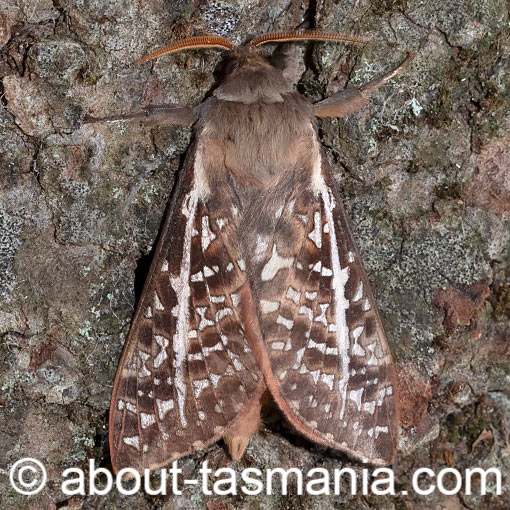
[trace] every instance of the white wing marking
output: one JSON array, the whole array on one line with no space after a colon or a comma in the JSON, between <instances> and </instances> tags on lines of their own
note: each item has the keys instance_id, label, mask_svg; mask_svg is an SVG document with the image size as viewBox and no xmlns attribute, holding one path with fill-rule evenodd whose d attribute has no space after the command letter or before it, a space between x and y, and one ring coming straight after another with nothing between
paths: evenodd
<instances>
[{"instance_id":1,"label":"white wing marking","mask_svg":"<svg viewBox=\"0 0 510 510\"><path fill-rule=\"evenodd\" d=\"M183 258L181 264L180 273L178 277L171 275L170 280L172 287L176 293L178 305L176 329L173 339L173 348L175 352L175 364L176 368L175 377L175 385L177 392L178 409L182 427L187 428L187 422L184 412L184 408L186 397L186 384L184 380L184 371L186 355L189 348L189 313L190 287L189 283L190 279L190 273L191 241L195 213L199 196L195 186L192 191L186 195L183 203L182 214L187 218L184 236L183 251Z\"/></svg>"}]
</instances>

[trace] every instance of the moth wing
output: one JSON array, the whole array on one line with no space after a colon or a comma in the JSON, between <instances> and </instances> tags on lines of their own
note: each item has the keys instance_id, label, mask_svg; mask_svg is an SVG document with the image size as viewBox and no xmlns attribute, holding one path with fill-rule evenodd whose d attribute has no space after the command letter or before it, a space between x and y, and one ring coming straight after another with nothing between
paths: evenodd
<instances>
[{"instance_id":1,"label":"moth wing","mask_svg":"<svg viewBox=\"0 0 510 510\"><path fill-rule=\"evenodd\" d=\"M391 355L372 293L340 199L335 189L327 164L323 162L320 174L314 176L308 190L295 195L287 204L282 216L286 235L281 237L277 227L270 257L266 257L261 272L262 285L259 313L271 369L265 374L268 386L279 406L296 429L312 440L345 452L357 459L379 465L390 464L395 457L398 435L398 415L395 397L395 377ZM297 242L284 246L290 230Z\"/></svg>"},{"instance_id":2,"label":"moth wing","mask_svg":"<svg viewBox=\"0 0 510 510\"><path fill-rule=\"evenodd\" d=\"M114 470L130 467L142 472L145 468L154 469L164 466L175 459L216 442L247 410L264 388L262 376L245 336L239 294L246 291L246 275L242 258L236 251L236 225L229 212L210 208L208 201L200 198L200 184L195 176L194 164L187 164L172 201L163 227L150 271L128 336L117 372L110 406L110 449Z\"/></svg>"}]
</instances>

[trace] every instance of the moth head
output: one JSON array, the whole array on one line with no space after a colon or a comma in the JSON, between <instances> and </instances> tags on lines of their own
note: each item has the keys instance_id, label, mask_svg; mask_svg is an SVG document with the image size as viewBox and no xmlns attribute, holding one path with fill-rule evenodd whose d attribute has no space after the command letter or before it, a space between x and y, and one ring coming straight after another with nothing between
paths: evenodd
<instances>
[{"instance_id":1,"label":"moth head","mask_svg":"<svg viewBox=\"0 0 510 510\"><path fill-rule=\"evenodd\" d=\"M196 36L177 41L153 52L136 61L136 65L167 54L185 50L191 50L201 48L226 50L228 53L227 58L220 62L215 74L220 84L213 94L220 98L245 103L249 103L262 99L272 102L281 100L281 94L289 89L279 70L273 68L260 54L258 48L249 44L241 46L235 46L225 38L214 36Z\"/></svg>"},{"instance_id":2,"label":"moth head","mask_svg":"<svg viewBox=\"0 0 510 510\"><path fill-rule=\"evenodd\" d=\"M222 76L221 85L215 90L214 95L220 99L248 104L261 100L265 102L283 102L283 95L292 91L294 86L284 77L281 69L270 64L260 53L260 48L263 44L310 40L342 42L351 42L365 44L371 42L358 36L333 33L321 32L314 30L280 32L263 35L242 46L235 46L228 40L218 36L196 36L177 41L153 52L136 61L136 65L164 55L180 51L202 48L226 50L229 56L224 60L221 72Z\"/></svg>"}]
</instances>

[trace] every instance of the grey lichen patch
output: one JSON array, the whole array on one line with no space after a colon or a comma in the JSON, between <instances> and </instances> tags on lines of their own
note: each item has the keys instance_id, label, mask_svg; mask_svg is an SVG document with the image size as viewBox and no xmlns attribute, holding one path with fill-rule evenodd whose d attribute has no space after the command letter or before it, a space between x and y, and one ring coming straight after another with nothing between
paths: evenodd
<instances>
[{"instance_id":1,"label":"grey lichen patch","mask_svg":"<svg viewBox=\"0 0 510 510\"><path fill-rule=\"evenodd\" d=\"M87 58L84 51L76 41L56 40L54 41L46 41L38 43L31 47L29 53L29 65L32 71L52 85L61 86L69 85L72 81L76 80L80 72L84 70L87 64Z\"/></svg>"},{"instance_id":2,"label":"grey lichen patch","mask_svg":"<svg viewBox=\"0 0 510 510\"><path fill-rule=\"evenodd\" d=\"M189 21L192 16L195 7L193 2L189 0L164 0L164 5L165 9L168 13L172 22L182 24L185 22Z\"/></svg>"},{"instance_id":3,"label":"grey lichen patch","mask_svg":"<svg viewBox=\"0 0 510 510\"><path fill-rule=\"evenodd\" d=\"M446 36L449 43L453 46L462 46L469 47L489 32L493 34L502 28L507 13L505 3L501 0L489 1L484 0L462 1L442 5L430 12L422 2L407 2L406 12L411 20L423 27L436 28L442 31Z\"/></svg>"},{"instance_id":4,"label":"grey lichen patch","mask_svg":"<svg viewBox=\"0 0 510 510\"><path fill-rule=\"evenodd\" d=\"M99 265L95 265L85 278L90 284L87 290L87 302L84 301L85 306L81 314L75 313L71 320L67 322L66 328L70 334L69 349L76 354L75 362L82 374L89 374L97 388L91 394L102 393L101 401L103 406L109 397L103 394L110 392L110 383L114 374L116 363L128 329L133 299L132 281L125 276L132 271L132 265L114 256L104 258ZM100 268L113 263L109 258L117 260L116 265L106 271Z\"/></svg>"},{"instance_id":5,"label":"grey lichen patch","mask_svg":"<svg viewBox=\"0 0 510 510\"><path fill-rule=\"evenodd\" d=\"M153 216L147 213L147 208L152 209L156 203L162 212L168 193L162 195L156 190L150 191L152 184L148 185L149 190L144 190L142 175L155 172L163 166L161 156L144 162L145 157L133 158L134 153L139 154L147 147L147 139L143 134L142 143L134 152L129 144L109 144L103 138L96 144L86 147L68 142L63 145L49 145L41 149L38 159L40 165L47 170L41 174L41 179L56 228L56 235L62 243L70 245L99 245L108 250L118 250L126 243L125 234L136 237L138 232L146 233L148 221L152 224ZM135 209L142 213L140 217L133 218L138 224L132 222L130 215L126 223L126 212ZM98 165L100 172L94 174L89 171L89 164ZM130 239L128 243L133 243L137 239ZM104 209L109 209L109 214L105 214ZM155 226L160 223L156 217Z\"/></svg>"},{"instance_id":6,"label":"grey lichen patch","mask_svg":"<svg viewBox=\"0 0 510 510\"><path fill-rule=\"evenodd\" d=\"M22 229L23 222L21 218L10 215L0 209L0 296L3 300L10 301L11 297L11 293L15 286L17 281L17 275L13 272L14 258L17 251L21 244L20 234Z\"/></svg>"},{"instance_id":7,"label":"grey lichen patch","mask_svg":"<svg viewBox=\"0 0 510 510\"><path fill-rule=\"evenodd\" d=\"M0 109L0 184L6 186L15 186L20 179L21 174L29 171L32 163L32 156L35 152L35 146L17 127L14 121L14 117L5 109Z\"/></svg>"},{"instance_id":8,"label":"grey lichen patch","mask_svg":"<svg viewBox=\"0 0 510 510\"><path fill-rule=\"evenodd\" d=\"M2 341L0 355L2 370L2 375L0 379L0 391L4 400L20 398L22 394L21 388L25 383L29 383L31 376L27 371L30 361L30 356L28 352L25 348L24 336L5 332L2 336Z\"/></svg>"},{"instance_id":9,"label":"grey lichen patch","mask_svg":"<svg viewBox=\"0 0 510 510\"><path fill-rule=\"evenodd\" d=\"M232 5L232 2L225 2L221 0L214 0L205 6L202 19L207 30L209 30L214 34L225 37L228 37L239 22L241 18L240 5ZM244 2L234 2L238 4L242 4Z\"/></svg>"},{"instance_id":10,"label":"grey lichen patch","mask_svg":"<svg viewBox=\"0 0 510 510\"><path fill-rule=\"evenodd\" d=\"M481 234L476 225L476 219L469 213L464 217L455 217L443 225L432 226L431 229L423 228L411 234L404 242L401 259L399 266L403 272L407 272L410 277L402 280L402 286L415 287L418 279L428 283L427 287L444 285L448 282L468 283L488 276L490 270L488 262L485 258L485 245Z\"/></svg>"},{"instance_id":11,"label":"grey lichen patch","mask_svg":"<svg viewBox=\"0 0 510 510\"><path fill-rule=\"evenodd\" d=\"M156 103L161 102L184 104L191 107L201 102L206 94L214 84L213 73L216 66L221 59L221 54L213 53L209 54L197 53L189 55L181 54L183 55L176 54L173 58L169 56L166 61L162 59L154 64L154 70L161 87L160 98L151 98L144 89L144 101Z\"/></svg>"},{"instance_id":12,"label":"grey lichen patch","mask_svg":"<svg viewBox=\"0 0 510 510\"><path fill-rule=\"evenodd\" d=\"M434 289L449 287L456 284L467 284L487 278L491 273L487 252L486 240L490 235L490 221L471 209L465 210L452 201L435 202L435 206L441 217L438 222L430 212L421 219L411 221L404 216L399 223L395 223L395 213L386 212L382 194L358 194L352 203L347 203L353 223L354 234L359 244L365 266L368 272L384 320L386 331L398 357L416 357L419 351L423 360L432 358L435 351L431 344L442 328L432 304Z\"/></svg>"}]
</instances>

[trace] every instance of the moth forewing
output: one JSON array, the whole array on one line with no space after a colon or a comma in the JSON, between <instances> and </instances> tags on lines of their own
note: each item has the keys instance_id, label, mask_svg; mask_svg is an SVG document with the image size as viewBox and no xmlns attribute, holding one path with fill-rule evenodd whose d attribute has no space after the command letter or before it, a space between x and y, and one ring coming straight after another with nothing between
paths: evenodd
<instances>
[{"instance_id":1,"label":"moth forewing","mask_svg":"<svg viewBox=\"0 0 510 510\"><path fill-rule=\"evenodd\" d=\"M119 364L110 407L110 445L113 468L155 469L224 438L234 458L239 458L260 421L261 396L267 388L293 427L310 439L342 451L362 461L380 465L394 461L399 427L392 360L377 309L333 179L319 144L314 116L345 115L366 104L366 95L394 74L396 70L361 88L322 102L315 108L289 85L281 72L259 56L253 46L276 40L304 39L304 33L288 32L258 39L252 47L234 49L237 67L202 105L194 111L196 139L188 154L163 225L151 267ZM232 46L222 38L190 38L153 53L148 58L183 48ZM184 111L189 122L189 110L176 105L163 105L157 109L155 121L167 112L173 120L184 121L174 113ZM356 37L312 32L307 35L313 39L363 41Z\"/></svg>"},{"instance_id":2,"label":"moth forewing","mask_svg":"<svg viewBox=\"0 0 510 510\"><path fill-rule=\"evenodd\" d=\"M390 464L395 457L398 428L398 415L395 404L394 376L391 356L365 272L329 169L316 140L316 133L311 131L312 159L306 157L298 163L305 186L288 197L269 243L266 255L258 267L260 278L259 308L261 328L270 368L264 370L266 382L279 406L296 429L312 440L343 451L360 460L379 465ZM286 242L291 231L301 232L290 244Z\"/></svg>"},{"instance_id":3,"label":"moth forewing","mask_svg":"<svg viewBox=\"0 0 510 510\"><path fill-rule=\"evenodd\" d=\"M225 225L233 219L209 210L207 198L199 199L205 183L199 181L201 158L193 157L188 158L168 212L118 369L110 407L110 444L112 463L115 471L128 466L140 471L162 467L177 458L215 443L257 403L264 388L262 377L244 335L238 294L247 283L241 255L231 245Z\"/></svg>"}]
</instances>

